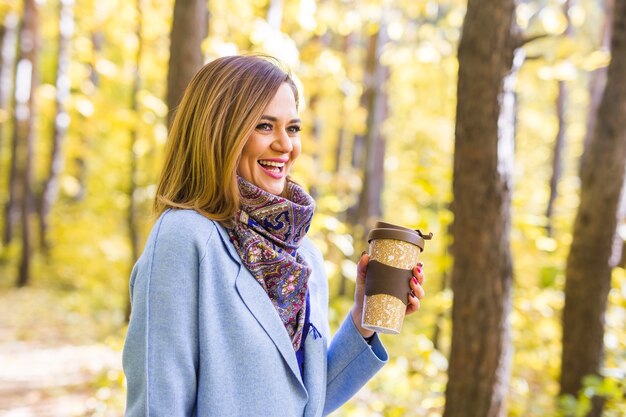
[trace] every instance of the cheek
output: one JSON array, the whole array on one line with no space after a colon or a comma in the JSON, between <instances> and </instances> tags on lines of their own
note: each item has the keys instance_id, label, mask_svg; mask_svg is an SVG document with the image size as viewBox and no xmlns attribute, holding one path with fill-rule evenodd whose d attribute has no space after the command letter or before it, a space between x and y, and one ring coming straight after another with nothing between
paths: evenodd
<instances>
[{"instance_id":1,"label":"cheek","mask_svg":"<svg viewBox=\"0 0 626 417\"><path fill-rule=\"evenodd\" d=\"M242 150L241 155L240 161L245 162L243 163L248 163L252 160L256 160L259 153L260 144L258 139L253 135L251 135L246 142Z\"/></svg>"},{"instance_id":2,"label":"cheek","mask_svg":"<svg viewBox=\"0 0 626 417\"><path fill-rule=\"evenodd\" d=\"M293 149L291 153L291 157L294 161L301 153L301 142L299 139L293 142Z\"/></svg>"}]
</instances>

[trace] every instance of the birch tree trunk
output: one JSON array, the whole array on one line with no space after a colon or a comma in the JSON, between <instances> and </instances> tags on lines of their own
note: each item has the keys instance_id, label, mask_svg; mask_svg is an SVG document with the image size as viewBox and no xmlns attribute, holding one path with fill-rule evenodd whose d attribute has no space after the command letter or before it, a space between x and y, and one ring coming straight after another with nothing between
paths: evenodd
<instances>
[{"instance_id":1,"label":"birch tree trunk","mask_svg":"<svg viewBox=\"0 0 626 417\"><path fill-rule=\"evenodd\" d=\"M187 85L195 73L199 70L203 63L203 57L201 45L208 32L208 17L207 0L175 0L173 21L170 39L170 55L167 81L168 85L167 92L167 103L169 110L168 127L173 117L173 113L181 98Z\"/></svg>"},{"instance_id":2,"label":"birch tree trunk","mask_svg":"<svg viewBox=\"0 0 626 417\"><path fill-rule=\"evenodd\" d=\"M4 148L5 128L9 119L10 110L11 96L13 91L15 70L15 62L17 47L17 33L19 21L17 14L13 12L10 12L5 16L2 28L2 39L0 45L0 112L2 115L0 118L0 161L3 159L1 153ZM4 169L0 165L0 170Z\"/></svg>"},{"instance_id":3,"label":"birch tree trunk","mask_svg":"<svg viewBox=\"0 0 626 417\"><path fill-rule=\"evenodd\" d=\"M73 197L73 201L81 201L86 197L88 189L89 165L88 166L87 155L92 146L93 134L91 131L82 131L80 137L82 144L83 152L76 156L74 162L77 167L76 177L78 181L79 187L78 191ZM87 65L91 87L86 94L91 98L96 92L100 85L100 77L95 67L104 45L104 34L100 31L96 31L91 34L93 53L90 61ZM85 124L91 115L82 115L80 122Z\"/></svg>"},{"instance_id":4,"label":"birch tree trunk","mask_svg":"<svg viewBox=\"0 0 626 417\"><path fill-rule=\"evenodd\" d=\"M583 377L587 375L599 375L604 353L604 321L608 295L611 285L611 271L620 259L622 241L616 234L617 222L622 218L624 179L626 163L626 0L615 0L613 18L611 42L611 60L607 72L607 81L597 114L597 121L593 135L584 155L581 173L580 203L574 225L573 238L566 266L565 305L563 313L563 341L562 364L560 381L562 394L576 395L581 387ZM602 412L602 401L594 401L590 416L600 416Z\"/></svg>"},{"instance_id":5,"label":"birch tree trunk","mask_svg":"<svg viewBox=\"0 0 626 417\"><path fill-rule=\"evenodd\" d=\"M20 37L20 53L17 66L15 101L16 99L14 133L16 143L22 141L23 149L23 155L18 155L22 157L21 178L21 242L22 250L18 273L17 286L21 287L29 284L31 279L30 272L30 267L32 251L30 219L33 208L33 197L32 193L33 171L32 165L35 136L34 122L35 96L35 90L37 83L37 37L38 23L37 8L35 0L24 0L23 22Z\"/></svg>"},{"instance_id":6,"label":"birch tree trunk","mask_svg":"<svg viewBox=\"0 0 626 417\"><path fill-rule=\"evenodd\" d=\"M2 79L3 108L9 108L9 102L12 102L13 114L13 129L10 147L10 159L7 189L8 187L7 199L4 203L4 227L2 240L4 245L8 245L13 239L14 234L19 218L18 196L19 190L18 180L19 150L19 138L16 132L16 114L15 109L17 105L14 80L17 76L16 55L16 51L20 49L18 44L19 34L23 29L23 23L20 24L19 19L15 14L14 30L15 37L10 46L9 41L10 34L6 32L2 51L3 58ZM4 131L5 122L2 125Z\"/></svg>"},{"instance_id":7,"label":"birch tree trunk","mask_svg":"<svg viewBox=\"0 0 626 417\"><path fill-rule=\"evenodd\" d=\"M454 203L453 248L454 265L451 278L454 297L452 313L452 336L444 417L495 417L507 415L504 402L509 378L511 352L508 317L511 308L512 264L509 239L515 116L514 76L513 65L520 66L524 56L520 53L514 54L516 42L514 15L515 5L514 0L469 0L458 51L459 65L453 182Z\"/></svg>"},{"instance_id":8,"label":"birch tree trunk","mask_svg":"<svg viewBox=\"0 0 626 417\"><path fill-rule=\"evenodd\" d=\"M59 183L59 177L62 171L64 163L63 154L63 144L70 121L70 117L65 107L66 102L70 94L70 80L69 76L71 40L74 27L74 0L61 0L59 4L59 39L58 58L56 72L56 92L55 99L56 111L52 134L52 145L47 177L44 182L41 194L39 210L40 228L40 245L46 252L49 248L48 234L50 210L58 195Z\"/></svg>"},{"instance_id":9,"label":"birch tree trunk","mask_svg":"<svg viewBox=\"0 0 626 417\"><path fill-rule=\"evenodd\" d=\"M270 0L266 20L271 27L279 31L280 31L282 23L283 9L284 8L283 4L283 0Z\"/></svg>"}]
</instances>

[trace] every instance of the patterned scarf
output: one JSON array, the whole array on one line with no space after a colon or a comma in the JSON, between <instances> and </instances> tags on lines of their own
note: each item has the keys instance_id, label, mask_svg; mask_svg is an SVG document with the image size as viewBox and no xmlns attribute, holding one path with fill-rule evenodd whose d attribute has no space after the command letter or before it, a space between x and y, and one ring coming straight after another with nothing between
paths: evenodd
<instances>
[{"instance_id":1,"label":"patterned scarf","mask_svg":"<svg viewBox=\"0 0 626 417\"><path fill-rule=\"evenodd\" d=\"M238 183L240 194L240 208L236 216L237 224L228 233L243 263L267 293L279 315L291 339L294 350L298 351L301 343L305 319L307 284L311 269L304 259L297 251L309 228L315 206L313 199L297 184L287 181L284 196L272 195L238 176Z\"/></svg>"}]
</instances>

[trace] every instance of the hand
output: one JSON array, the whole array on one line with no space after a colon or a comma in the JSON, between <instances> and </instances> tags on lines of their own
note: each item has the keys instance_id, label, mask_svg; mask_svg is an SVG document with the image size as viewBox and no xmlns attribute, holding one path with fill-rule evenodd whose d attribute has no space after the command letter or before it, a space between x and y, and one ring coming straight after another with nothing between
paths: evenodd
<instances>
[{"instance_id":1,"label":"hand","mask_svg":"<svg viewBox=\"0 0 626 417\"><path fill-rule=\"evenodd\" d=\"M406 315L409 315L419 310L420 308L420 300L424 298L425 292L422 286L425 281L425 276L423 272L423 268L424 266L422 262L418 262L418 263L413 269L413 273L414 277L411 279L410 284L411 292L408 296L408 303L406 311Z\"/></svg>"},{"instance_id":2,"label":"hand","mask_svg":"<svg viewBox=\"0 0 626 417\"><path fill-rule=\"evenodd\" d=\"M361 320L363 308L365 285L365 279L367 267L369 260L369 255L364 252L361 257L357 265L357 274L355 292L354 305L351 311L352 319L360 334L366 338L372 336L374 332L361 327ZM406 315L410 315L419 310L420 306L420 300L425 297L425 292L422 286L425 281L425 276L423 272L423 263L419 262L413 269L414 278L412 278L409 285L411 289L411 293L407 295L408 301Z\"/></svg>"},{"instance_id":3,"label":"hand","mask_svg":"<svg viewBox=\"0 0 626 417\"><path fill-rule=\"evenodd\" d=\"M364 251L357 265L357 273L355 290L354 301L354 305L351 310L352 319L360 334L365 338L371 337L374 333L373 331L362 328L361 321L365 291L365 281L367 266L369 262L369 255Z\"/></svg>"}]
</instances>

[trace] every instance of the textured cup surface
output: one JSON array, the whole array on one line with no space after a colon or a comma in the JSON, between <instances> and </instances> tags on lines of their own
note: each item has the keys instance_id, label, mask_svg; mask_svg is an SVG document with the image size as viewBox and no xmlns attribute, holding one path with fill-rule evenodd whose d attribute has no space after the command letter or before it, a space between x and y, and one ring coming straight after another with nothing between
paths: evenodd
<instances>
[{"instance_id":1,"label":"textured cup surface","mask_svg":"<svg viewBox=\"0 0 626 417\"><path fill-rule=\"evenodd\" d=\"M408 242L391 239L378 239L371 241L369 249L370 260L374 260L393 267L403 269L411 269L415 266L417 258L420 252L420 248L417 246Z\"/></svg>"},{"instance_id":2,"label":"textured cup surface","mask_svg":"<svg viewBox=\"0 0 626 417\"><path fill-rule=\"evenodd\" d=\"M378 294L365 297L364 308L362 323L362 327L382 333L399 334L401 330L406 310L406 305L400 300L393 296L385 294Z\"/></svg>"},{"instance_id":3,"label":"textured cup surface","mask_svg":"<svg viewBox=\"0 0 626 417\"><path fill-rule=\"evenodd\" d=\"M412 270L423 247L423 241L415 231L386 223L378 223L383 226L370 231L369 248L370 262L375 261L392 268L381 269L377 268L375 273L368 268L367 280L375 280L378 291L388 283L395 288L391 290L383 290L382 293L372 294L367 293L368 283L366 281L366 292L362 320L362 327L382 333L399 334L401 330L406 310L407 297L410 290L409 281L412 274ZM397 297L404 293L406 288L406 295L403 300ZM391 273L398 274L399 279L390 277ZM402 277L403 272L409 277L406 281ZM403 236L409 236L405 240ZM416 244L421 243L421 247Z\"/></svg>"}]
</instances>

